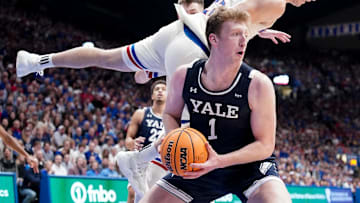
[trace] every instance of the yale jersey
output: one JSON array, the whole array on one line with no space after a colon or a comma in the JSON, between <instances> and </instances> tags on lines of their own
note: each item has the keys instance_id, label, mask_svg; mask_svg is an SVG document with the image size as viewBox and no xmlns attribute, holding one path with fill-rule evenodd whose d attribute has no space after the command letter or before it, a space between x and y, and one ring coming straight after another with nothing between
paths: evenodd
<instances>
[{"instance_id":1,"label":"yale jersey","mask_svg":"<svg viewBox=\"0 0 360 203\"><path fill-rule=\"evenodd\" d=\"M252 76L253 69L244 63L243 63L232 84L228 89L221 91L211 91L206 89L201 82L201 74L204 68L205 60L200 60L194 63L193 67L188 69L184 85L183 94L184 101L188 108L190 115L190 126L202 132L216 152L220 154L228 153L239 149L255 141L250 124L250 115L251 111L248 102L248 91Z\"/></svg>"},{"instance_id":2,"label":"yale jersey","mask_svg":"<svg viewBox=\"0 0 360 203\"><path fill-rule=\"evenodd\" d=\"M140 137L141 136L146 138L143 144L146 146L156 140L159 135L163 132L163 127L162 118L154 114L151 107L146 107L145 110L144 117L139 127L138 133L137 133L136 137Z\"/></svg>"}]
</instances>

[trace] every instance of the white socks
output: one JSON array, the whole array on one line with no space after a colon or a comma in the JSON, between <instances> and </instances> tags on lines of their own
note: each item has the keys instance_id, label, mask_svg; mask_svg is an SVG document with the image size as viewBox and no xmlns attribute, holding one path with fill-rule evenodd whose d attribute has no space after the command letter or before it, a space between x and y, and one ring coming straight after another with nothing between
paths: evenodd
<instances>
[{"instance_id":1,"label":"white socks","mask_svg":"<svg viewBox=\"0 0 360 203\"><path fill-rule=\"evenodd\" d=\"M42 70L46 68L48 68L55 67L52 61L52 58L54 54L48 54L44 55L41 55L39 60L39 64L41 69Z\"/></svg>"}]
</instances>

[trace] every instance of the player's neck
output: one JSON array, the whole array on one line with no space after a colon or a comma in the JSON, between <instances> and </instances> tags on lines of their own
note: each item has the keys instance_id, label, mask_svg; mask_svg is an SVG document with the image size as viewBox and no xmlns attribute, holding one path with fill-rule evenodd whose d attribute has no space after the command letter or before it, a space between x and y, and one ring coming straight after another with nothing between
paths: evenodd
<instances>
[{"instance_id":1,"label":"player's neck","mask_svg":"<svg viewBox=\"0 0 360 203\"><path fill-rule=\"evenodd\" d=\"M210 58L209 60L205 65L204 71L203 72L201 76L202 83L204 84L207 89L214 91L219 91L227 89L232 83L235 78L236 77L241 65L242 61L239 62L241 63L219 63L218 61L214 60L210 61Z\"/></svg>"},{"instance_id":2,"label":"player's neck","mask_svg":"<svg viewBox=\"0 0 360 203\"><path fill-rule=\"evenodd\" d=\"M165 102L161 101L154 101L153 105L152 106L152 110L155 115L162 116L163 111L165 107Z\"/></svg>"}]
</instances>

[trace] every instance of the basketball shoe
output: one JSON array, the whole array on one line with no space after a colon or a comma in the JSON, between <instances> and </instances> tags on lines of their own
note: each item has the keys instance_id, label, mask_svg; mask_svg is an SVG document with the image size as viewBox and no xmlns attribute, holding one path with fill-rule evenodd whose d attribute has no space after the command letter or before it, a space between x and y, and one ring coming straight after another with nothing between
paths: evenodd
<instances>
[{"instance_id":1,"label":"basketball shoe","mask_svg":"<svg viewBox=\"0 0 360 203\"><path fill-rule=\"evenodd\" d=\"M146 191L150 190L149 189L146 183L146 169L149 163L150 162L143 162L138 151L128 151L124 152L119 152L116 156L116 160L119 168L121 172L128 180L130 184L133 188L138 198L143 197Z\"/></svg>"},{"instance_id":2,"label":"basketball shoe","mask_svg":"<svg viewBox=\"0 0 360 203\"><path fill-rule=\"evenodd\" d=\"M38 75L43 76L44 72L43 73L44 68L40 65L50 59L48 59L48 55L40 56L40 55L27 52L27 51L22 50L17 53L16 66L16 71L17 77L23 77L31 73L35 73L35 71Z\"/></svg>"}]
</instances>

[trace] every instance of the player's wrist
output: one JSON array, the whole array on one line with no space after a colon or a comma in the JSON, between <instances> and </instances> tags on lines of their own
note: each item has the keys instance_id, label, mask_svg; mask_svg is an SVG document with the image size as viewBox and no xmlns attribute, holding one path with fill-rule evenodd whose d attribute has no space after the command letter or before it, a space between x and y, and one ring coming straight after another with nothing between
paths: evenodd
<instances>
[{"instance_id":1,"label":"player's wrist","mask_svg":"<svg viewBox=\"0 0 360 203\"><path fill-rule=\"evenodd\" d=\"M263 29L257 32L259 33L259 34L264 32L268 29Z\"/></svg>"},{"instance_id":2,"label":"player's wrist","mask_svg":"<svg viewBox=\"0 0 360 203\"><path fill-rule=\"evenodd\" d=\"M225 164L225 158L227 158L223 155L218 155L216 159L216 164L217 168L225 168L226 167Z\"/></svg>"}]
</instances>

